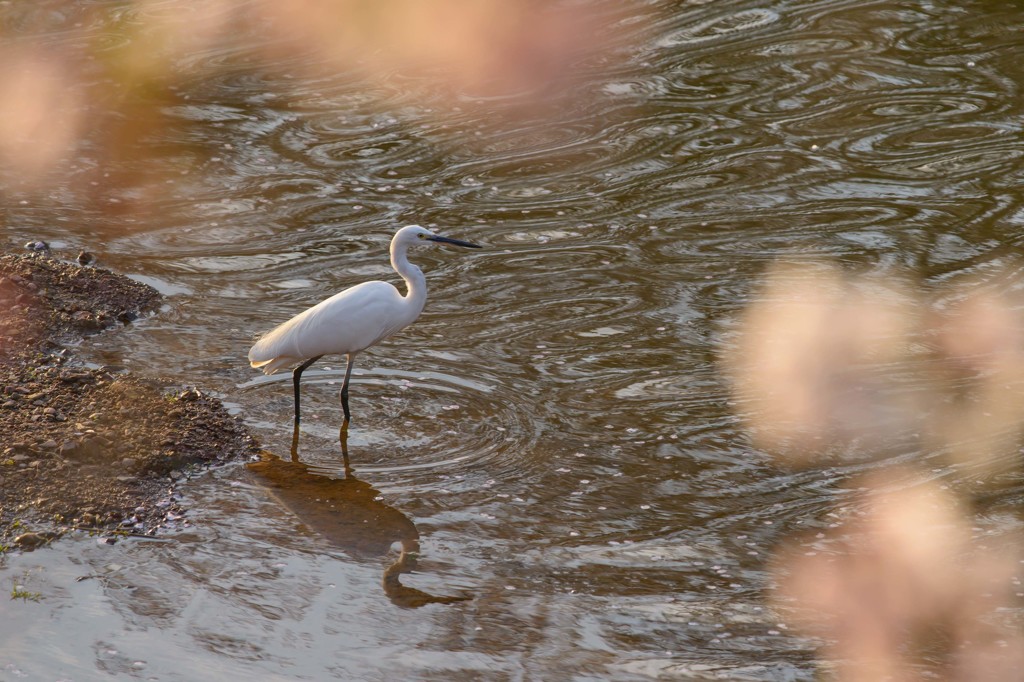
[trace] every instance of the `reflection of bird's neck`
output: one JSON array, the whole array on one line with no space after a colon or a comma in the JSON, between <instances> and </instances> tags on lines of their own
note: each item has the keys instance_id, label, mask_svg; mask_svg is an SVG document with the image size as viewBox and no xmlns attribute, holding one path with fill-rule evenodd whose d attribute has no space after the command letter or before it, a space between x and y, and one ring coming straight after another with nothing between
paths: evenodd
<instances>
[{"instance_id":1,"label":"reflection of bird's neck","mask_svg":"<svg viewBox=\"0 0 1024 682\"><path fill-rule=\"evenodd\" d=\"M418 563L419 543L416 538L401 538L401 553L397 560L384 571L383 582L386 592L390 593L402 587L399 581L400 574L409 573L416 570Z\"/></svg>"},{"instance_id":2,"label":"reflection of bird's neck","mask_svg":"<svg viewBox=\"0 0 1024 682\"><path fill-rule=\"evenodd\" d=\"M402 585L399 579L403 573L409 573L416 570L418 562L419 542L415 537L406 537L401 540L402 546L401 553L398 559L384 571L382 582L385 593L395 605L404 608L417 608L432 603L449 604L469 600L468 596L453 596L433 595L414 588Z\"/></svg>"},{"instance_id":3,"label":"reflection of bird's neck","mask_svg":"<svg viewBox=\"0 0 1024 682\"><path fill-rule=\"evenodd\" d=\"M403 243L399 244L391 243L391 263L396 272L405 280L408 290L405 298L411 308L415 309L418 315L425 303L427 291L425 277L420 268L408 261L407 254L407 245Z\"/></svg>"}]
</instances>

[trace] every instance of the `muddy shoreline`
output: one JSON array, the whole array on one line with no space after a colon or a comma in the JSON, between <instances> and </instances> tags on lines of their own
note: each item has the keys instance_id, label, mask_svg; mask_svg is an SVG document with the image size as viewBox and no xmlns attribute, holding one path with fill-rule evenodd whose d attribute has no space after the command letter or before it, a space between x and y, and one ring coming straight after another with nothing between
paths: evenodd
<instances>
[{"instance_id":1,"label":"muddy shoreline","mask_svg":"<svg viewBox=\"0 0 1024 682\"><path fill-rule=\"evenodd\" d=\"M38 547L73 529L94 532L152 535L164 526L188 523L175 489L194 469L254 457L259 447L242 423L227 413L220 401L198 390L164 379L83 366L70 345L88 334L103 333L115 344L119 328L158 310L162 299L155 289L124 276L64 258L71 255L41 251L0 254L0 410L0 549Z\"/></svg>"}]
</instances>

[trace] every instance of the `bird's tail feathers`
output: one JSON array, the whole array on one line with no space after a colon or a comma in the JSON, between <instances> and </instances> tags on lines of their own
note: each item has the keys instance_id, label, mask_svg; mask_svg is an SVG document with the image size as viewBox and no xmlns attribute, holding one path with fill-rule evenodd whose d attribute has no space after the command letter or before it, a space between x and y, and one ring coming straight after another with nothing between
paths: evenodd
<instances>
[{"instance_id":1,"label":"bird's tail feathers","mask_svg":"<svg viewBox=\"0 0 1024 682\"><path fill-rule=\"evenodd\" d=\"M296 364L301 360L297 358L283 357L278 357L267 360L251 361L251 367L260 369L267 375L273 374L280 370Z\"/></svg>"}]
</instances>

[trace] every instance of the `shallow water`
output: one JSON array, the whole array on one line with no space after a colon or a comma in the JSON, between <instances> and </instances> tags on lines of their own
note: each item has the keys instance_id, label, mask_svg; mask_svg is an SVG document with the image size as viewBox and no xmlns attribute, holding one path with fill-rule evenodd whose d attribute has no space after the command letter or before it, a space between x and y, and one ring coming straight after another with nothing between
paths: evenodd
<instances>
[{"instance_id":1,"label":"shallow water","mask_svg":"<svg viewBox=\"0 0 1024 682\"><path fill-rule=\"evenodd\" d=\"M84 679L101 675L164 680L255 679L815 679L814 644L789 634L766 603L767 562L778 540L792 531L829 526L847 475L874 465L856 462L808 472L785 471L749 444L716 361L757 276L773 258L823 256L881 271L908 266L932 284L985 270L1013 255L1024 225L1020 2L722 2L593 4L609 17L608 60L593 59L579 75L577 104L548 115L510 110L504 102L405 87L400 75L320 72L296 57L292 72L252 68L247 42L190 55L199 69L163 110L168 126L141 141L161 191L117 184L32 191L5 179L2 234L10 245L39 237L69 251L87 247L105 266L154 284L169 297L162 313L82 344L87 361L171 376L215 392L253 428L270 452L287 461L292 407L290 375L261 378L244 360L253 336L346 286L371 278L394 280L385 252L395 227L415 222L486 246L479 252L424 248L413 254L431 287L427 307L417 324L358 357L352 389L351 478L345 476L337 441L342 358L325 359L304 374L303 468L280 478L240 464L196 477L188 487L188 525L160 540L104 545L83 537L7 561L2 573L45 595L42 602L6 602L0 620L0 679ZM434 597L470 597L453 603L396 599L381 581L400 558L400 542L419 535L418 570L400 574L401 585ZM80 16L69 10L46 35L57 45ZM91 149L71 165L86 174L104 159ZM1017 522L993 518L992 533L1013 533ZM123 180L139 170L127 161L109 171ZM146 209L109 210L146 195Z\"/></svg>"}]
</instances>

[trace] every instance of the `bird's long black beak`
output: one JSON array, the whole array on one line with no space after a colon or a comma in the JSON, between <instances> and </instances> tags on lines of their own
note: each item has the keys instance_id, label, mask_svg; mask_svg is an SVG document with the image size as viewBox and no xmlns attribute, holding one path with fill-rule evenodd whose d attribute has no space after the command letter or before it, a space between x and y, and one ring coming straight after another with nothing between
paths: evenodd
<instances>
[{"instance_id":1,"label":"bird's long black beak","mask_svg":"<svg viewBox=\"0 0 1024 682\"><path fill-rule=\"evenodd\" d=\"M446 237L434 235L434 236L427 237L427 240L442 243L446 243L468 248L482 248L480 245L464 241Z\"/></svg>"}]
</instances>

